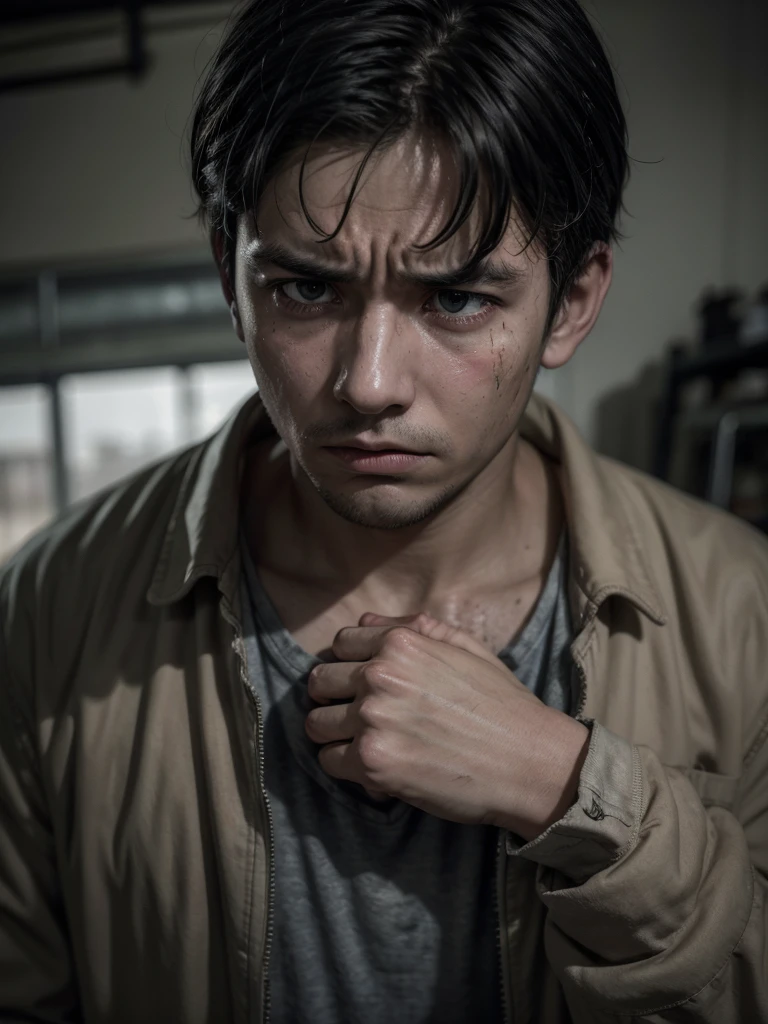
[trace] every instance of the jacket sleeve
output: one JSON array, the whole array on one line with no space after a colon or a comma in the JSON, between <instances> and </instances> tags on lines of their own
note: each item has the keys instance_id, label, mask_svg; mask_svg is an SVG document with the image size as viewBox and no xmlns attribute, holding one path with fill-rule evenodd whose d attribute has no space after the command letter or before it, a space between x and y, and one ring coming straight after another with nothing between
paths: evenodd
<instances>
[{"instance_id":1,"label":"jacket sleeve","mask_svg":"<svg viewBox=\"0 0 768 1024\"><path fill-rule=\"evenodd\" d=\"M530 843L521 845L509 834L507 853L536 861L538 894L548 909L545 937L547 956L560 979L575 1024L618 1024L629 1019L657 1024L736 1024L768 1022L768 722L765 720L745 761L739 805L735 812L716 806L706 808L685 773L664 766L651 748L635 746L594 722L587 758L582 769L577 800L563 818Z\"/></svg>"},{"instance_id":2,"label":"jacket sleeve","mask_svg":"<svg viewBox=\"0 0 768 1024\"><path fill-rule=\"evenodd\" d=\"M0 592L0 1021L4 1024L57 1024L80 1019L76 985L63 905L57 874L56 853L38 768L38 761L34 741L31 686L24 688L12 674L6 637L17 632ZM27 662L34 661L30 650Z\"/></svg>"}]
</instances>

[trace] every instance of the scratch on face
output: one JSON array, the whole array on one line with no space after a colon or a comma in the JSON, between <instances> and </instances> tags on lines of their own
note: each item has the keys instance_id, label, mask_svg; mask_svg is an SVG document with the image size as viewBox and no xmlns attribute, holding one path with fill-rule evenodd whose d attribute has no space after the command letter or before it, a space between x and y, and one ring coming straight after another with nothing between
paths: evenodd
<instances>
[{"instance_id":1,"label":"scratch on face","mask_svg":"<svg viewBox=\"0 0 768 1024\"><path fill-rule=\"evenodd\" d=\"M497 392L500 388L501 378L503 371L503 345L499 346L498 353L496 353L492 329L490 335L491 349L493 356L493 374ZM498 355L498 362L495 361Z\"/></svg>"}]
</instances>

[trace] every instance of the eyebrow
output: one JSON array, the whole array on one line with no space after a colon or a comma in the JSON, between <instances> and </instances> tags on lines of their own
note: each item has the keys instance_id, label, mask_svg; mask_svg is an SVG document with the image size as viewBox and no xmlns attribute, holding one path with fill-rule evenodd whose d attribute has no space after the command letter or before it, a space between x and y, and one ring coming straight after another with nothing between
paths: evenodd
<instances>
[{"instance_id":1,"label":"eyebrow","mask_svg":"<svg viewBox=\"0 0 768 1024\"><path fill-rule=\"evenodd\" d=\"M337 283L360 283L364 277L358 270L338 267L312 257L295 253L280 243L275 241L255 244L245 253L244 260L249 269L255 272L263 271L265 263L274 265L299 276L330 284ZM486 257L474 271L466 265L453 270L438 272L404 272L397 275L398 279L406 283L439 289L447 289L468 285L479 286L491 284L517 285L527 277L523 270L503 261L495 262Z\"/></svg>"}]
</instances>

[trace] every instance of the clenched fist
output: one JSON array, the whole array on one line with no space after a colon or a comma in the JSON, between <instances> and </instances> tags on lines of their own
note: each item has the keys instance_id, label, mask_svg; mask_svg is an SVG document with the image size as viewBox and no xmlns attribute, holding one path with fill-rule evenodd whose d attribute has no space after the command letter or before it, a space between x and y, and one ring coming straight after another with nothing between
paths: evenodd
<instances>
[{"instance_id":1,"label":"clenched fist","mask_svg":"<svg viewBox=\"0 0 768 1024\"><path fill-rule=\"evenodd\" d=\"M500 660L462 631L423 614L397 620L366 613L358 626L341 629L331 649L338 661L315 666L309 677L309 695L319 706L308 713L306 727L309 737L323 747L318 754L321 766L330 776L359 783L373 794L396 797L437 816L461 823L490 824L509 829L529 841L563 815L576 797L579 774L588 748L589 732L584 725L539 701Z\"/></svg>"}]
</instances>

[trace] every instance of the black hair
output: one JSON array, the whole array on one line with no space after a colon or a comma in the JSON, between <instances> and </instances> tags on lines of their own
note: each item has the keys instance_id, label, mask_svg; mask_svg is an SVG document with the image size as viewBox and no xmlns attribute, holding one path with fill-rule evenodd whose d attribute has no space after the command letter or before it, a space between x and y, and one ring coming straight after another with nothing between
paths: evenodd
<instances>
[{"instance_id":1,"label":"black hair","mask_svg":"<svg viewBox=\"0 0 768 1024\"><path fill-rule=\"evenodd\" d=\"M484 195L482 225L468 257L473 268L500 244L514 209L527 235L526 246L537 240L548 258L551 287L549 326L574 280L581 274L595 242L618 239L617 221L628 172L627 127L608 57L578 0L244 0L213 60L195 106L191 135L192 174L202 216L212 232L224 236L224 269L231 269L238 216L256 209L265 186L289 155L306 146L302 173L311 146L317 142L367 145L336 230L322 233L306 209L300 181L300 204L309 224L328 241L341 230L367 159L412 130L423 130L448 143L461 171L456 208L436 236L418 248L431 250L453 235L469 216L478 197Z\"/></svg>"}]
</instances>

